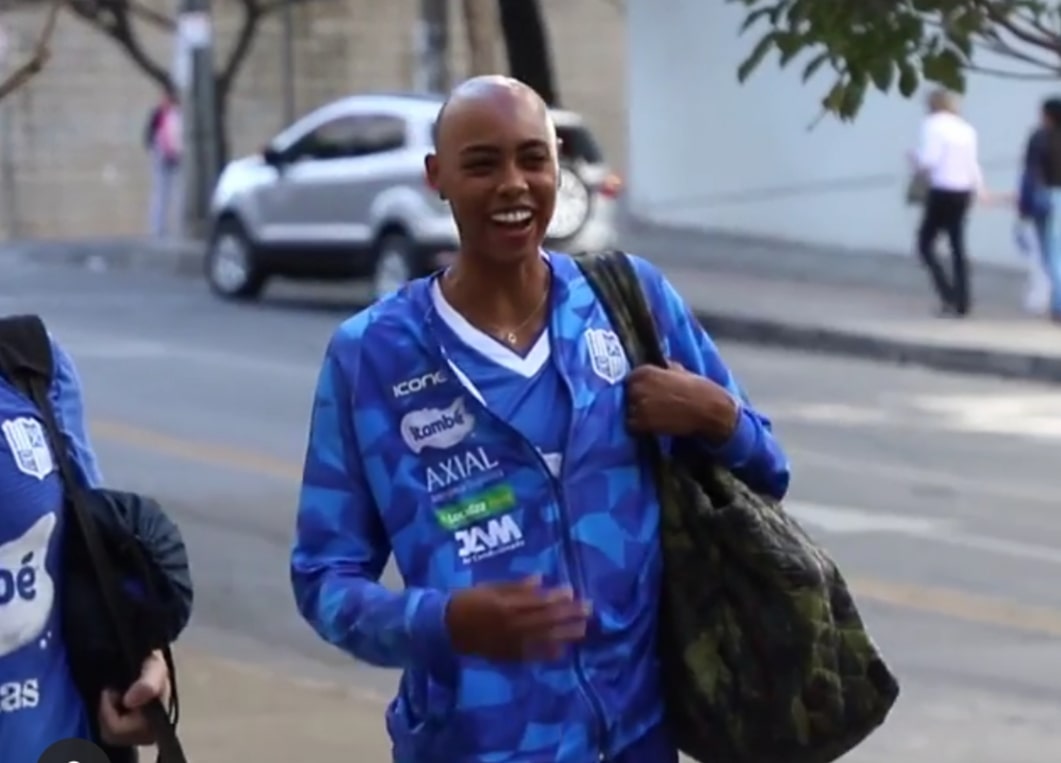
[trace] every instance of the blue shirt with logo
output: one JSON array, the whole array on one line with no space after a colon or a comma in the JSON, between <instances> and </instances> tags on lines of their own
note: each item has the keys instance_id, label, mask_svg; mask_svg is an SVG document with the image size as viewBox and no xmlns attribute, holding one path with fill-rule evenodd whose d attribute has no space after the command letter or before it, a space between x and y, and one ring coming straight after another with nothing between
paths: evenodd
<instances>
[{"instance_id":1,"label":"blue shirt with logo","mask_svg":"<svg viewBox=\"0 0 1061 763\"><path fill-rule=\"evenodd\" d=\"M630 369L605 310L570 256L548 253L553 279L546 343L548 362L538 367L490 351L484 337L472 339L447 312L431 278L419 279L341 324L328 345L314 399L291 564L292 584L299 611L324 639L367 663L402 669L401 683L386 717L397 763L470 763L484 761L584 763L653 747L664 710L655 642L662 561L659 543L659 507L652 476L626 426L624 381ZM569 585L593 606L586 639L558 660L501 663L455 654L445 626L445 610L454 591L486 582L513 580L539 574L546 586ZM753 488L783 498L789 483L789 465L767 418L754 409L708 337L669 282L646 260L634 258L669 358L727 388L742 404L736 432L719 447L699 442ZM404 583L398 592L380 585L379 578L392 555Z\"/></svg>"},{"instance_id":2,"label":"blue shirt with logo","mask_svg":"<svg viewBox=\"0 0 1061 763\"><path fill-rule=\"evenodd\" d=\"M33 763L56 740L73 737L88 738L90 731L85 707L71 679L61 634L59 595L63 583L62 542L66 521L62 505L62 487L57 467L45 439L43 425L35 406L0 376L0 761ZM70 357L53 342L56 372L50 395L81 478L94 485L100 482L96 461L86 438L80 381Z\"/></svg>"}]
</instances>

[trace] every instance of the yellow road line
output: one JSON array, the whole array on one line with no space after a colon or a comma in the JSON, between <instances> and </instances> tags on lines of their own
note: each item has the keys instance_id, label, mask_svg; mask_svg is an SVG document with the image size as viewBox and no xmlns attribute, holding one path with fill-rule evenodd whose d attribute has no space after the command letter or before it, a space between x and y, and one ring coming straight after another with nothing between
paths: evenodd
<instances>
[{"instance_id":1,"label":"yellow road line","mask_svg":"<svg viewBox=\"0 0 1061 763\"><path fill-rule=\"evenodd\" d=\"M121 445L144 449L197 463L242 471L253 474L296 480L301 480L302 467L290 461L254 451L212 443L186 439L132 426L112 420L91 420L91 434Z\"/></svg>"},{"instance_id":2,"label":"yellow road line","mask_svg":"<svg viewBox=\"0 0 1061 763\"><path fill-rule=\"evenodd\" d=\"M1061 611L1024 605L948 588L922 586L861 577L848 580L858 599L978 624L1061 638ZM301 479L301 466L286 460L250 450L176 437L111 420L96 420L91 421L92 435L120 445L144 449L191 462L241 471L256 475L295 480Z\"/></svg>"}]
</instances>

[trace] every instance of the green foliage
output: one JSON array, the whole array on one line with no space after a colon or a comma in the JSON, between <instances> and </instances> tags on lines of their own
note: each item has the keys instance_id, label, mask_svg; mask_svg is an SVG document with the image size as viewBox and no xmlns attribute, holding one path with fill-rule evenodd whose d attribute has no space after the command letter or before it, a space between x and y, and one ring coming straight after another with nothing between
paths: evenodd
<instances>
[{"instance_id":1,"label":"green foliage","mask_svg":"<svg viewBox=\"0 0 1061 763\"><path fill-rule=\"evenodd\" d=\"M744 83L771 53L777 54L781 68L789 67L802 53L810 57L801 67L804 82L827 65L837 76L822 100L823 109L844 121L854 120L871 88L886 94L894 89L908 98L926 81L961 93L965 90L967 70L975 69L974 52L983 48L1061 77L1061 2L1044 0L725 0L744 5L746 12L741 34L758 27L763 32L737 71L738 80Z\"/></svg>"}]
</instances>

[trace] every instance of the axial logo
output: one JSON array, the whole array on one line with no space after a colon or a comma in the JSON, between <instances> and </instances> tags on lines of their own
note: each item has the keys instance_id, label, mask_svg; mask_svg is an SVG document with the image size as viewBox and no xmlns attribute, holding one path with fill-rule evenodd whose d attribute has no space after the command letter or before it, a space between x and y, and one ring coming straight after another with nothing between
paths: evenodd
<instances>
[{"instance_id":1,"label":"axial logo","mask_svg":"<svg viewBox=\"0 0 1061 763\"><path fill-rule=\"evenodd\" d=\"M440 462L427 467L426 473L428 491L433 494L464 482L472 478L486 474L498 468L499 464L491 458L484 448L481 446L449 457Z\"/></svg>"},{"instance_id":2,"label":"axial logo","mask_svg":"<svg viewBox=\"0 0 1061 763\"><path fill-rule=\"evenodd\" d=\"M420 376L402 381L392 387L394 397L399 398L424 391L444 382L448 379L443 370L427 373Z\"/></svg>"},{"instance_id":3,"label":"axial logo","mask_svg":"<svg viewBox=\"0 0 1061 763\"><path fill-rule=\"evenodd\" d=\"M464 399L460 397L445 409L428 408L413 411L405 415L400 424L401 437L414 453L419 453L426 448L445 449L459 444L474 429L474 417L466 411Z\"/></svg>"}]
</instances>

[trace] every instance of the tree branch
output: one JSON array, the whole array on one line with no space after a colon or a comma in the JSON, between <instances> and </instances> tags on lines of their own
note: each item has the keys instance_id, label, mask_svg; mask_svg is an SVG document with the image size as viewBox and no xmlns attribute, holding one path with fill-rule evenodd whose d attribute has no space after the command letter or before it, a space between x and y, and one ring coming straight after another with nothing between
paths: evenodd
<instances>
[{"instance_id":1,"label":"tree branch","mask_svg":"<svg viewBox=\"0 0 1061 763\"><path fill-rule=\"evenodd\" d=\"M177 28L177 24L173 17L167 15L133 0L124 0L129 9L129 14L142 20L160 30L170 32L175 32Z\"/></svg>"},{"instance_id":2,"label":"tree branch","mask_svg":"<svg viewBox=\"0 0 1061 763\"><path fill-rule=\"evenodd\" d=\"M1057 52L1061 43L1059 36L1040 26L1035 19L1028 19L1025 15L1013 10L1001 8L998 2L981 2L981 7L988 18L996 28L1003 29L1015 38L1028 45Z\"/></svg>"},{"instance_id":3,"label":"tree branch","mask_svg":"<svg viewBox=\"0 0 1061 763\"><path fill-rule=\"evenodd\" d=\"M219 99L224 100L232 87L243 63L249 54L257 32L258 26L264 14L263 8L257 0L241 0L243 7L243 19L236 40L218 77L217 87ZM282 3L273 2L271 6L280 7Z\"/></svg>"},{"instance_id":4,"label":"tree branch","mask_svg":"<svg viewBox=\"0 0 1061 763\"><path fill-rule=\"evenodd\" d=\"M50 44L57 22L59 12L63 4L63 0L52 0L44 25L29 59L17 68L13 73L0 83L0 101L26 83L42 70L51 55Z\"/></svg>"},{"instance_id":5,"label":"tree branch","mask_svg":"<svg viewBox=\"0 0 1061 763\"><path fill-rule=\"evenodd\" d=\"M150 78L162 86L169 84L170 78L166 69L154 61L145 50L134 30L129 17L131 10L130 3L126 0L69 0L69 6L80 19L114 40L127 56Z\"/></svg>"}]
</instances>

